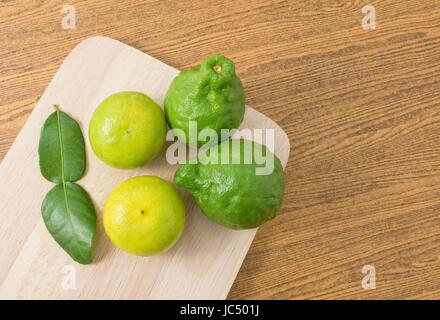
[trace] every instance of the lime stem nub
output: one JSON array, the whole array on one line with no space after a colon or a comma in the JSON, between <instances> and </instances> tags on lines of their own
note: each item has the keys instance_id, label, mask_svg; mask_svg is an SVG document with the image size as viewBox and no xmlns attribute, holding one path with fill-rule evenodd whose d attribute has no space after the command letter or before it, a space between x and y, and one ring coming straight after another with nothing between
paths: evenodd
<instances>
[{"instance_id":1,"label":"lime stem nub","mask_svg":"<svg viewBox=\"0 0 440 320\"><path fill-rule=\"evenodd\" d=\"M216 73L219 74L221 73L222 69L221 65L216 64L213 68Z\"/></svg>"}]
</instances>

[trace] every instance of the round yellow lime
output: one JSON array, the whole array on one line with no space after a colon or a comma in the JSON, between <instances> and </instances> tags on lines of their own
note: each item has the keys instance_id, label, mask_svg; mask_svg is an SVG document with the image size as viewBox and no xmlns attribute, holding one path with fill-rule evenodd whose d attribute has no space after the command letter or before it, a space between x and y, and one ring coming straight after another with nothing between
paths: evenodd
<instances>
[{"instance_id":1,"label":"round yellow lime","mask_svg":"<svg viewBox=\"0 0 440 320\"><path fill-rule=\"evenodd\" d=\"M98 106L93 115L89 125L89 139L94 153L102 160L113 167L125 169L142 166L157 156L160 152L165 142L167 128L164 114L161 108L150 97L138 92L119 92L108 97Z\"/></svg>"},{"instance_id":2,"label":"round yellow lime","mask_svg":"<svg viewBox=\"0 0 440 320\"><path fill-rule=\"evenodd\" d=\"M172 247L181 235L185 222L185 208L181 197L173 187L161 178L153 176L137 176L129 179L116 186L107 199L104 207L103 220L105 231L113 243L124 251L137 255L146 256L153 255L164 251Z\"/></svg>"}]
</instances>

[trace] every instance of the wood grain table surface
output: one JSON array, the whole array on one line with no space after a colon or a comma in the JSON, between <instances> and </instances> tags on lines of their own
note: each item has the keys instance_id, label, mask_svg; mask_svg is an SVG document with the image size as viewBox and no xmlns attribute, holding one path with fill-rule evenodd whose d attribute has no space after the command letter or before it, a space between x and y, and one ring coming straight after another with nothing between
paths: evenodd
<instances>
[{"instance_id":1,"label":"wood grain table surface","mask_svg":"<svg viewBox=\"0 0 440 320\"><path fill-rule=\"evenodd\" d=\"M93 35L109 36L135 47L177 68L193 67L212 52L221 52L234 60L246 91L248 104L278 122L289 136L291 146L290 157L286 170L286 190L282 209L277 217L260 228L229 295L229 299L440 299L440 0L412 1L314 1L310 0L282 1L73 1L0 0L0 160L4 157L46 87L65 57L79 42ZM360 24L365 14L360 10L369 3L376 8L376 30L364 30ZM76 29L64 30L60 24L65 15L60 11L68 3L76 8ZM376 289L363 289L364 265L372 266L376 273Z\"/></svg>"}]
</instances>

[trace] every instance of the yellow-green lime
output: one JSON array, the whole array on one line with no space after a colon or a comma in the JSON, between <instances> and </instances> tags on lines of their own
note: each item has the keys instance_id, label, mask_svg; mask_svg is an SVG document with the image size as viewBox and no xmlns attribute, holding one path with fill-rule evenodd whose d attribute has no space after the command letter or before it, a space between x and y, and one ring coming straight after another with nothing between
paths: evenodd
<instances>
[{"instance_id":1,"label":"yellow-green lime","mask_svg":"<svg viewBox=\"0 0 440 320\"><path fill-rule=\"evenodd\" d=\"M98 106L93 115L89 125L89 139L94 153L102 160L113 167L126 169L142 166L157 156L160 152L165 142L167 128L164 114L161 108L150 98L144 94L137 92L119 92L108 97Z\"/></svg>"},{"instance_id":2,"label":"yellow-green lime","mask_svg":"<svg viewBox=\"0 0 440 320\"><path fill-rule=\"evenodd\" d=\"M129 179L116 186L107 199L104 208L103 219L105 231L113 243L124 251L137 255L145 256L152 255L162 252L172 247L181 235L185 222L185 208L182 199L172 186L162 179L154 176L137 176Z\"/></svg>"}]
</instances>

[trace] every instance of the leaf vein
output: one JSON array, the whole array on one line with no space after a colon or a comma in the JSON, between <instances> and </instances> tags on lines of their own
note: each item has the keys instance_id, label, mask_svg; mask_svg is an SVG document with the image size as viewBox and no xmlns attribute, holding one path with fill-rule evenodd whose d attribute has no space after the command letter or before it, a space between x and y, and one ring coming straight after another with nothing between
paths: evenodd
<instances>
[{"instance_id":1,"label":"leaf vein","mask_svg":"<svg viewBox=\"0 0 440 320\"><path fill-rule=\"evenodd\" d=\"M59 139L60 150L61 168L61 174L65 204L66 208L68 222L72 230L73 234L73 240L77 245L79 244L78 240L78 236L75 228L71 218L71 213L68 201L66 185L66 181L64 169L64 148L62 132L61 127L60 111L58 105L54 105L57 113L57 119ZM82 251L80 254L82 255Z\"/></svg>"}]
</instances>

